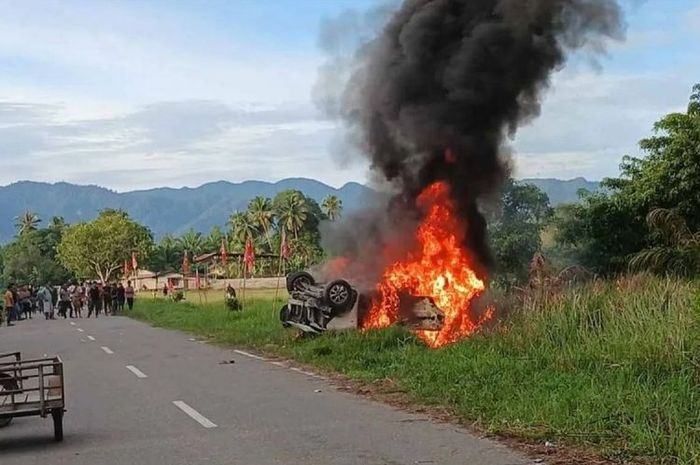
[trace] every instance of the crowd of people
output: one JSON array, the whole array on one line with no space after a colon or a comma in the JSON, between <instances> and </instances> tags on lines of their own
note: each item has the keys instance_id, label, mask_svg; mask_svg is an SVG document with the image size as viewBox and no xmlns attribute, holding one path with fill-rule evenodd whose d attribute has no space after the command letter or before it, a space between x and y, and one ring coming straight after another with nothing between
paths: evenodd
<instances>
[{"instance_id":1,"label":"crowd of people","mask_svg":"<svg viewBox=\"0 0 700 465\"><path fill-rule=\"evenodd\" d=\"M33 318L37 312L41 314L48 320L58 317L67 318L82 318L84 313L88 319L93 316L97 318L101 312L107 315L116 315L123 311L125 306L132 310L134 303L135 292L130 280L125 287L122 283L101 283L92 281L83 283L75 282L65 284L61 286L51 286L43 285L38 288L29 285L23 286L9 285L3 296L3 306L0 312L0 325L4 321L8 326L12 326L13 322Z\"/></svg>"}]
</instances>

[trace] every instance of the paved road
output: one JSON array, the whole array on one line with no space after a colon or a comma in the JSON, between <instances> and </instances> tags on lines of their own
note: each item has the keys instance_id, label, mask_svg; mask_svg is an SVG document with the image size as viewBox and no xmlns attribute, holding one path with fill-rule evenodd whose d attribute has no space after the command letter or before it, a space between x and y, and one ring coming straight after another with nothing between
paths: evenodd
<instances>
[{"instance_id":1,"label":"paved road","mask_svg":"<svg viewBox=\"0 0 700 465\"><path fill-rule=\"evenodd\" d=\"M477 438L456 427L442 424L334 389L331 384L310 374L234 351L203 344L182 333L159 329L122 317L104 317L97 320L51 321L36 320L18 323L14 328L0 327L0 352L20 349L26 357L57 354L64 358L66 375L67 411L65 418L65 440L61 443L54 443L51 420L34 417L14 420L9 427L0 429L0 464L5 465L60 464L81 465L109 464L160 465L198 464L285 465L343 465L430 464L517 465L529 462L501 445ZM235 364L220 364L233 359Z\"/></svg>"}]
</instances>

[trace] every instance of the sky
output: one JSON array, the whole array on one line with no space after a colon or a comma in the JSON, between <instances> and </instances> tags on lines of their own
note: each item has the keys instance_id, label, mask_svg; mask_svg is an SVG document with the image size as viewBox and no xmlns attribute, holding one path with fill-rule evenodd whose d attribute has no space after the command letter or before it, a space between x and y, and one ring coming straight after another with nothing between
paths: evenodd
<instances>
[{"instance_id":1,"label":"sky","mask_svg":"<svg viewBox=\"0 0 700 465\"><path fill-rule=\"evenodd\" d=\"M350 9L362 11L377 5L379 0L0 0L0 186L21 180L95 184L122 191L163 186L195 186L220 179L236 182L251 179L274 181L289 177L310 177L338 187L349 181L366 182L369 176L364 161L340 160L338 143L341 127L323 117L313 104L311 93L324 57L318 40L321 23ZM649 134L654 121L667 112L684 110L693 84L700 81L700 0L627 0L624 4L627 26L626 41L609 45L607 54L593 62L585 56L572 56L567 66L553 76L538 119L519 130L512 142L515 177L599 178L616 175L622 155L639 155L636 142Z\"/></svg>"}]
</instances>

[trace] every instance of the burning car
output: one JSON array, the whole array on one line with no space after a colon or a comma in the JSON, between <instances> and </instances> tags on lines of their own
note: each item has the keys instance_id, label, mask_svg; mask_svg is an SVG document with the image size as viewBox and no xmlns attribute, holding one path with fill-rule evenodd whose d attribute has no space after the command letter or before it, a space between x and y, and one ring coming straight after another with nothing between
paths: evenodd
<instances>
[{"instance_id":1,"label":"burning car","mask_svg":"<svg viewBox=\"0 0 700 465\"><path fill-rule=\"evenodd\" d=\"M376 296L371 293L361 293L345 280L339 279L324 283L317 283L309 272L294 272L285 277L289 296L288 302L280 309L280 319L285 327L294 327L306 333L321 333L327 330L338 330L357 329L363 327L362 320L367 315L373 300ZM444 315L430 297L403 295L400 300L401 315L397 323L422 331L439 331L444 325Z\"/></svg>"}]
</instances>

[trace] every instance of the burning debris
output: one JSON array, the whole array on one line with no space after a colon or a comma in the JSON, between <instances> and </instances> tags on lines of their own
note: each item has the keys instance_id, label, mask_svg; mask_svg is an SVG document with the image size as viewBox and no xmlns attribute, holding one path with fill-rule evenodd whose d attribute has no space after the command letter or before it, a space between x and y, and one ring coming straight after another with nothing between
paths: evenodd
<instances>
[{"instance_id":1,"label":"burning debris","mask_svg":"<svg viewBox=\"0 0 700 465\"><path fill-rule=\"evenodd\" d=\"M492 196L509 174L506 137L514 135L519 125L538 116L542 91L548 86L551 73L565 65L567 51L579 49L601 52L604 39L622 38L621 11L615 0L405 0L376 38L362 45L354 56L344 88L335 101L324 100L332 115L344 121L350 141L370 160L372 172L393 186L394 197L380 214L361 213L350 230L360 232L349 238L347 231L341 237L345 244L343 278L363 280L372 275L370 310L360 323L363 328L380 328L400 321L402 296L428 297L445 315L440 331L418 331L418 335L434 348L471 334L494 315L493 307L476 313L473 303L486 289L488 270L493 266L486 239L486 223L479 206ZM338 82L338 75L326 80Z\"/></svg>"}]
</instances>

